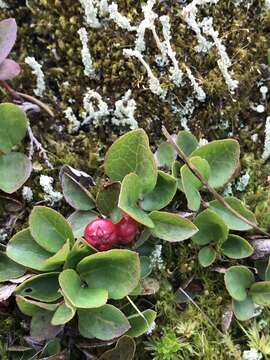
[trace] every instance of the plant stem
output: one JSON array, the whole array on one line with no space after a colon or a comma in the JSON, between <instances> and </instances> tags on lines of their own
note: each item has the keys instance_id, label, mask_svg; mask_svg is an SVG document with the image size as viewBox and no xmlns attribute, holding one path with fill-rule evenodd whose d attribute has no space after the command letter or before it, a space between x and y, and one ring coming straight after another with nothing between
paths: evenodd
<instances>
[{"instance_id":1,"label":"plant stem","mask_svg":"<svg viewBox=\"0 0 270 360\"><path fill-rule=\"evenodd\" d=\"M5 91L9 93L14 99L22 101L24 99L25 99L37 105L45 111L52 117L54 117L53 111L49 108L50 107L39 100L32 96L19 92L18 92L11 87L6 81L0 81L0 83L1 87L5 89Z\"/></svg>"},{"instance_id":2,"label":"plant stem","mask_svg":"<svg viewBox=\"0 0 270 360\"><path fill-rule=\"evenodd\" d=\"M244 222L252 227L261 233L267 236L270 236L270 234L266 232L266 231L262 229L255 223L247 219L230 206L225 200L215 189L211 187L204 177L200 172L192 163L190 160L179 147L175 142L165 127L166 126L162 126L162 131L164 135L170 144L172 145L179 156L184 162L194 175L200 180L203 185L213 196L216 200L220 203L229 211L240 220Z\"/></svg>"}]
</instances>

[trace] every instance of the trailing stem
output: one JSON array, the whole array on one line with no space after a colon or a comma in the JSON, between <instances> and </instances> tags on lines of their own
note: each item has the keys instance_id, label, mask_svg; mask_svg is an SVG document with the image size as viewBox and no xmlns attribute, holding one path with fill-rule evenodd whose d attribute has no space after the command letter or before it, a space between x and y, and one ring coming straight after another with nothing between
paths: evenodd
<instances>
[{"instance_id":1,"label":"trailing stem","mask_svg":"<svg viewBox=\"0 0 270 360\"><path fill-rule=\"evenodd\" d=\"M179 147L175 142L167 130L163 125L162 127L162 131L164 135L170 144L172 145L179 156L184 162L191 171L201 182L206 189L212 194L214 198L218 201L229 211L235 216L242 221L249 225L255 229L259 232L267 236L270 236L270 234L264 230L260 228L257 224L247 219L230 206L225 200L215 189L211 187L199 170L192 164L190 160Z\"/></svg>"}]
</instances>

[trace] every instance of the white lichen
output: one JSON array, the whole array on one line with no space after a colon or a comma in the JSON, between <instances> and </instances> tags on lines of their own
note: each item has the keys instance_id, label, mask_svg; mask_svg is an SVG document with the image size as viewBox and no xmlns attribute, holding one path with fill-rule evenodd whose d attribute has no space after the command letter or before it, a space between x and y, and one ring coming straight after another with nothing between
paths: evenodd
<instances>
[{"instance_id":1,"label":"white lichen","mask_svg":"<svg viewBox=\"0 0 270 360\"><path fill-rule=\"evenodd\" d=\"M253 348L249 350L245 350L242 355L242 359L245 360L259 360L263 359L263 355L257 350Z\"/></svg>"},{"instance_id":2,"label":"white lichen","mask_svg":"<svg viewBox=\"0 0 270 360\"><path fill-rule=\"evenodd\" d=\"M98 28L101 26L100 22L98 18L98 9L95 5L95 1L93 0L79 0L82 7L84 11L85 16L85 20L88 25L93 28Z\"/></svg>"},{"instance_id":3,"label":"white lichen","mask_svg":"<svg viewBox=\"0 0 270 360\"><path fill-rule=\"evenodd\" d=\"M247 173L246 173L242 175L238 180L235 187L237 191L241 192L245 191L245 190L248 185L250 179L250 175Z\"/></svg>"},{"instance_id":4,"label":"white lichen","mask_svg":"<svg viewBox=\"0 0 270 360\"><path fill-rule=\"evenodd\" d=\"M162 25L162 30L164 39L163 48L165 48L166 53L167 55L170 59L173 65L169 68L170 76L171 81L177 86L180 86L182 82L183 73L179 66L178 62L176 58L176 52L172 49L170 41L171 41L171 28L169 18L168 16L162 16L159 18Z\"/></svg>"},{"instance_id":5,"label":"white lichen","mask_svg":"<svg viewBox=\"0 0 270 360\"><path fill-rule=\"evenodd\" d=\"M7 3L2 0L0 0L0 8L3 9L7 9L9 7Z\"/></svg>"},{"instance_id":6,"label":"white lichen","mask_svg":"<svg viewBox=\"0 0 270 360\"><path fill-rule=\"evenodd\" d=\"M103 122L103 123L107 121L107 117L108 117L110 113L107 104L103 101L101 96L98 93L91 89L88 89L84 97L83 102L84 111L82 115L83 116L83 120L82 124L84 125L87 124L91 124L90 123L95 126L99 126L101 121Z\"/></svg>"},{"instance_id":7,"label":"white lichen","mask_svg":"<svg viewBox=\"0 0 270 360\"><path fill-rule=\"evenodd\" d=\"M171 104L172 111L175 115L177 119L180 123L183 129L187 131L189 131L190 130L188 124L189 120L190 120L195 109L194 100L192 97L188 97L185 102L184 105L180 104L181 105L176 104L175 102Z\"/></svg>"},{"instance_id":8,"label":"white lichen","mask_svg":"<svg viewBox=\"0 0 270 360\"><path fill-rule=\"evenodd\" d=\"M135 45L135 50L141 53L145 51L145 39L144 41L145 33L146 29L150 29L155 32L154 26L154 22L158 15L154 13L152 9L156 2L156 0L148 0L146 4L142 5L142 10L144 15L144 19L141 22L137 28L137 31Z\"/></svg>"},{"instance_id":9,"label":"white lichen","mask_svg":"<svg viewBox=\"0 0 270 360\"><path fill-rule=\"evenodd\" d=\"M268 116L266 120L265 129L265 135L264 148L262 156L263 161L265 161L269 158L270 154L270 116Z\"/></svg>"},{"instance_id":10,"label":"white lichen","mask_svg":"<svg viewBox=\"0 0 270 360\"><path fill-rule=\"evenodd\" d=\"M221 72L230 92L233 93L238 86L239 82L236 80L234 80L229 72L229 68L233 65L227 53L226 48L222 43L219 37L219 35L218 31L215 31L213 27L213 18L209 17L210 18L204 18L204 19L201 24L204 33L212 38L217 49L219 54L220 59L217 62L218 65Z\"/></svg>"},{"instance_id":11,"label":"white lichen","mask_svg":"<svg viewBox=\"0 0 270 360\"><path fill-rule=\"evenodd\" d=\"M84 66L84 73L86 76L93 77L95 74L95 70L93 66L93 63L89 48L88 47L88 35L86 29L83 27L79 29L78 32L82 45L81 55L83 64Z\"/></svg>"},{"instance_id":12,"label":"white lichen","mask_svg":"<svg viewBox=\"0 0 270 360\"><path fill-rule=\"evenodd\" d=\"M27 186L24 186L22 190L22 196L25 202L26 201L28 203L32 202L33 198L33 192L31 188Z\"/></svg>"},{"instance_id":13,"label":"white lichen","mask_svg":"<svg viewBox=\"0 0 270 360\"><path fill-rule=\"evenodd\" d=\"M29 65L32 70L32 72L36 77L37 78L36 83L36 89L34 89L34 94L39 97L42 97L45 90L45 78L44 74L42 70L42 65L38 63L34 57L26 57L25 59L25 63Z\"/></svg>"},{"instance_id":14,"label":"white lichen","mask_svg":"<svg viewBox=\"0 0 270 360\"><path fill-rule=\"evenodd\" d=\"M66 119L68 120L68 132L71 134L77 132L79 129L81 124L80 122L75 115L72 108L70 107L67 108L67 109L63 111L64 114Z\"/></svg>"},{"instance_id":15,"label":"white lichen","mask_svg":"<svg viewBox=\"0 0 270 360\"><path fill-rule=\"evenodd\" d=\"M5 229L1 228L3 229L0 229L0 242L5 242L7 240L8 236L8 235Z\"/></svg>"},{"instance_id":16,"label":"white lichen","mask_svg":"<svg viewBox=\"0 0 270 360\"><path fill-rule=\"evenodd\" d=\"M108 8L110 19L114 21L119 27L126 30L130 32L132 31L136 31L136 26L131 26L129 19L121 14L118 10L118 6L117 4L113 2Z\"/></svg>"},{"instance_id":17,"label":"white lichen","mask_svg":"<svg viewBox=\"0 0 270 360\"><path fill-rule=\"evenodd\" d=\"M193 91L196 97L200 102L204 102L206 98L206 95L204 91L195 78L192 73L190 69L186 66L185 66L187 74L188 77L192 85L193 89Z\"/></svg>"},{"instance_id":18,"label":"white lichen","mask_svg":"<svg viewBox=\"0 0 270 360\"><path fill-rule=\"evenodd\" d=\"M268 90L267 86L261 86L260 88L260 92L262 96L263 100L266 100L266 96L268 92Z\"/></svg>"},{"instance_id":19,"label":"white lichen","mask_svg":"<svg viewBox=\"0 0 270 360\"><path fill-rule=\"evenodd\" d=\"M44 195L44 199L45 201L50 203L52 206L58 203L63 197L63 195L59 192L54 190L52 184L53 186L54 179L51 177L45 175L41 175L40 178L40 184L45 194Z\"/></svg>"},{"instance_id":20,"label":"white lichen","mask_svg":"<svg viewBox=\"0 0 270 360\"><path fill-rule=\"evenodd\" d=\"M136 57L146 69L148 77L149 89L150 87L151 92L157 95L163 99L166 97L167 91L161 87L159 80L156 78L151 69L144 59L141 53L137 50L128 49L124 49L124 54L128 57Z\"/></svg>"},{"instance_id":21,"label":"white lichen","mask_svg":"<svg viewBox=\"0 0 270 360\"><path fill-rule=\"evenodd\" d=\"M118 126L123 124L123 126L128 125L131 129L135 129L138 128L138 124L134 117L134 115L136 108L136 104L135 100L130 98L131 96L131 90L128 90L123 97L119 100L115 102L115 106L114 115L112 119L112 123Z\"/></svg>"},{"instance_id":22,"label":"white lichen","mask_svg":"<svg viewBox=\"0 0 270 360\"><path fill-rule=\"evenodd\" d=\"M162 245L155 245L155 247L153 251L150 256L150 260L151 266L153 270L157 269L160 270L164 270L165 266L162 256Z\"/></svg>"},{"instance_id":23,"label":"white lichen","mask_svg":"<svg viewBox=\"0 0 270 360\"><path fill-rule=\"evenodd\" d=\"M197 19L196 19L198 11L199 11L198 6L203 6L209 4L215 4L220 0L194 0L186 6L184 8L182 12L183 17L186 22L191 29L195 32L198 41L198 45L194 48L198 52L206 52L212 47L212 43L210 42L203 36L201 28L201 24L197 22Z\"/></svg>"}]
</instances>

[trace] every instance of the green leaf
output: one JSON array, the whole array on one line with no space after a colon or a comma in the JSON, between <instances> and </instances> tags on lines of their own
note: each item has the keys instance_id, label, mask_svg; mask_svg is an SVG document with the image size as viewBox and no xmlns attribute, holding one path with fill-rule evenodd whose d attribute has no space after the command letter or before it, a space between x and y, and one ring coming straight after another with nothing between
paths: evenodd
<instances>
[{"instance_id":1,"label":"green leaf","mask_svg":"<svg viewBox=\"0 0 270 360\"><path fill-rule=\"evenodd\" d=\"M108 291L104 289L100 288L90 289L92 288L83 287L83 284L78 274L72 269L67 269L62 272L59 277L60 286L64 295L68 300L71 304L73 306L77 308L96 308L105 305L107 301L108 297Z\"/></svg>"},{"instance_id":2,"label":"green leaf","mask_svg":"<svg viewBox=\"0 0 270 360\"><path fill-rule=\"evenodd\" d=\"M50 208L42 206L37 206L32 209L29 219L30 230L33 237L38 244L46 250L52 253L56 253L66 243L68 239L73 246L74 240L72 230L69 224L63 216L56 211Z\"/></svg>"},{"instance_id":3,"label":"green leaf","mask_svg":"<svg viewBox=\"0 0 270 360\"><path fill-rule=\"evenodd\" d=\"M206 267L210 266L215 260L216 258L216 251L212 248L208 246L201 248L198 255L198 259L201 266Z\"/></svg>"},{"instance_id":4,"label":"green leaf","mask_svg":"<svg viewBox=\"0 0 270 360\"><path fill-rule=\"evenodd\" d=\"M167 166L165 167L170 167L176 156L175 151L173 147L170 143L166 142L162 142L158 147L157 152L156 150L155 156L157 163L158 167L162 167Z\"/></svg>"},{"instance_id":5,"label":"green leaf","mask_svg":"<svg viewBox=\"0 0 270 360\"><path fill-rule=\"evenodd\" d=\"M56 326L59 325L63 325L72 320L76 313L76 309L65 299L65 302L60 305L56 310L53 316L51 321L52 325Z\"/></svg>"},{"instance_id":6,"label":"green leaf","mask_svg":"<svg viewBox=\"0 0 270 360\"><path fill-rule=\"evenodd\" d=\"M140 256L140 262L141 270L140 277L143 278L144 278L150 275L152 271L152 268L151 261L150 257L146 256Z\"/></svg>"},{"instance_id":7,"label":"green leaf","mask_svg":"<svg viewBox=\"0 0 270 360\"><path fill-rule=\"evenodd\" d=\"M19 295L17 295L16 298L16 302L18 307L22 313L26 315L31 317L38 313L38 312L42 309L49 311L54 311L58 308L59 304L60 303L55 303L53 304L49 303L45 303L26 298Z\"/></svg>"},{"instance_id":8,"label":"green leaf","mask_svg":"<svg viewBox=\"0 0 270 360\"><path fill-rule=\"evenodd\" d=\"M83 237L84 233L84 230L87 224L98 218L97 214L91 211L76 211L71 214L67 220L70 225L73 232L74 237L77 238Z\"/></svg>"},{"instance_id":9,"label":"green leaf","mask_svg":"<svg viewBox=\"0 0 270 360\"><path fill-rule=\"evenodd\" d=\"M50 357L57 354L60 353L61 349L60 340L58 339L51 339L53 340L49 340L45 345L40 356L42 360L54 360ZM53 359L56 360L58 359Z\"/></svg>"},{"instance_id":10,"label":"green leaf","mask_svg":"<svg viewBox=\"0 0 270 360\"><path fill-rule=\"evenodd\" d=\"M22 266L18 264L9 258L6 254L7 253L0 252L0 282L4 282L10 280L10 279L14 279L23 276L26 271L25 267Z\"/></svg>"},{"instance_id":11,"label":"green leaf","mask_svg":"<svg viewBox=\"0 0 270 360\"><path fill-rule=\"evenodd\" d=\"M154 189L150 193L146 194L143 198L139 203L140 206L143 210L148 211L159 210L167 206L171 202L175 195L177 188L177 183L175 179L171 176L162 171L158 171L157 183Z\"/></svg>"},{"instance_id":12,"label":"green leaf","mask_svg":"<svg viewBox=\"0 0 270 360\"><path fill-rule=\"evenodd\" d=\"M0 156L0 190L10 194L18 190L26 181L29 177L32 170L32 166L31 162L24 154L16 152L12 152L5 155Z\"/></svg>"},{"instance_id":13,"label":"green leaf","mask_svg":"<svg viewBox=\"0 0 270 360\"><path fill-rule=\"evenodd\" d=\"M61 177L61 181L63 192L64 197L68 204L77 210L87 211L92 209L95 208L95 201L90 192L77 181L70 175L69 174L64 172Z\"/></svg>"},{"instance_id":14,"label":"green leaf","mask_svg":"<svg viewBox=\"0 0 270 360\"><path fill-rule=\"evenodd\" d=\"M228 210L219 202L219 201L215 200L210 202L210 208L218 214L222 218L229 228L230 230L245 231L252 229L252 227L239 219ZM229 205L240 214L249 220L256 224L256 219L254 214L244 206L244 204L238 199L234 197L227 197L224 199L228 205Z\"/></svg>"},{"instance_id":15,"label":"green leaf","mask_svg":"<svg viewBox=\"0 0 270 360\"><path fill-rule=\"evenodd\" d=\"M239 301L243 301L246 299L247 295L247 291L255 281L253 273L246 267L244 266L232 266L226 271L224 279L225 279L225 284L227 289L229 293L233 299Z\"/></svg>"},{"instance_id":16,"label":"green leaf","mask_svg":"<svg viewBox=\"0 0 270 360\"><path fill-rule=\"evenodd\" d=\"M152 310L149 309L142 312L142 313L144 317L143 317L139 314L135 314L131 316L128 317L128 320L131 326L131 327L127 333L127 335L131 336L132 337L138 337L142 335L150 329L154 322L156 317L156 312Z\"/></svg>"},{"instance_id":17,"label":"green leaf","mask_svg":"<svg viewBox=\"0 0 270 360\"><path fill-rule=\"evenodd\" d=\"M155 236L163 240L171 242L177 242L185 240L189 238L195 234L198 230L196 226L192 222L187 219L182 217L179 215L171 213L158 211L154 211L149 215L153 222L155 227L151 229L151 233Z\"/></svg>"},{"instance_id":18,"label":"green leaf","mask_svg":"<svg viewBox=\"0 0 270 360\"><path fill-rule=\"evenodd\" d=\"M239 301L233 300L232 305L234 314L239 321L244 321L248 320L254 316L255 312L255 306L250 296L247 296L245 300L243 301Z\"/></svg>"},{"instance_id":19,"label":"green leaf","mask_svg":"<svg viewBox=\"0 0 270 360\"><path fill-rule=\"evenodd\" d=\"M264 274L264 278L263 280L269 281L270 279L270 258L269 258L265 268Z\"/></svg>"},{"instance_id":20,"label":"green leaf","mask_svg":"<svg viewBox=\"0 0 270 360\"><path fill-rule=\"evenodd\" d=\"M75 243L73 247L67 257L66 261L64 265L64 269L73 268L75 268L80 261L85 257L95 253L97 252L93 248L88 245L86 245L83 241L79 239Z\"/></svg>"},{"instance_id":21,"label":"green leaf","mask_svg":"<svg viewBox=\"0 0 270 360\"><path fill-rule=\"evenodd\" d=\"M149 216L142 210L138 207L137 203L140 197L142 190L140 178L134 173L131 173L125 177L122 183L120 193L118 206L131 217L138 222L149 228L155 227L153 223Z\"/></svg>"},{"instance_id":22,"label":"green leaf","mask_svg":"<svg viewBox=\"0 0 270 360\"><path fill-rule=\"evenodd\" d=\"M182 163L179 161L175 160L172 164L172 176L176 179L177 183L177 188L182 192L184 192L181 176L181 168L183 167L183 163Z\"/></svg>"},{"instance_id":23,"label":"green leaf","mask_svg":"<svg viewBox=\"0 0 270 360\"><path fill-rule=\"evenodd\" d=\"M224 255L228 256L229 258L236 259L240 259L245 258L251 256L254 251L253 247L250 245L248 241L241 237L236 235L229 235L227 240L223 243L221 249Z\"/></svg>"},{"instance_id":24,"label":"green leaf","mask_svg":"<svg viewBox=\"0 0 270 360\"><path fill-rule=\"evenodd\" d=\"M224 186L231 178L234 174L237 168L239 162L240 150L239 144L236 140L230 139L223 140L219 140L213 141L207 144L200 147L191 153L191 156L198 156L204 159L209 163L211 170L210 177L208 181L210 186L216 188Z\"/></svg>"},{"instance_id":25,"label":"green leaf","mask_svg":"<svg viewBox=\"0 0 270 360\"><path fill-rule=\"evenodd\" d=\"M250 289L250 294L255 304L263 306L269 306L270 304L270 281L260 281L262 282L257 282L252 285Z\"/></svg>"},{"instance_id":26,"label":"green leaf","mask_svg":"<svg viewBox=\"0 0 270 360\"><path fill-rule=\"evenodd\" d=\"M65 262L70 251L70 248L69 239L59 250L58 252L50 257L44 261L44 265L47 265L58 266L64 263Z\"/></svg>"},{"instance_id":27,"label":"green leaf","mask_svg":"<svg viewBox=\"0 0 270 360\"><path fill-rule=\"evenodd\" d=\"M118 309L112 305L107 304L97 309L82 309L78 310L79 320L79 331L82 336L86 338L90 338L94 337L101 340L111 340L118 337L122 335L130 328L130 324L124 314Z\"/></svg>"},{"instance_id":28,"label":"green leaf","mask_svg":"<svg viewBox=\"0 0 270 360\"><path fill-rule=\"evenodd\" d=\"M59 272L52 272L33 276L25 281L16 288L15 293L18 295L29 297L36 300L47 302L52 302L57 300L62 297L61 293L59 291L60 286L58 280Z\"/></svg>"},{"instance_id":29,"label":"green leaf","mask_svg":"<svg viewBox=\"0 0 270 360\"><path fill-rule=\"evenodd\" d=\"M52 326L51 322L53 315L52 311L41 310L37 313L33 315L31 322L30 331L30 336L35 338L39 341L45 340L54 339L59 332L61 331L62 327L63 326Z\"/></svg>"},{"instance_id":30,"label":"green leaf","mask_svg":"<svg viewBox=\"0 0 270 360\"><path fill-rule=\"evenodd\" d=\"M157 178L157 169L154 157L150 149L148 137L143 129L137 129L127 133L114 142L106 154L104 166L105 166L105 173L110 177L112 181L122 181L127 174L136 173L142 182L142 192L145 193L150 192L155 186Z\"/></svg>"},{"instance_id":31,"label":"green leaf","mask_svg":"<svg viewBox=\"0 0 270 360\"><path fill-rule=\"evenodd\" d=\"M96 202L98 210L103 214L107 216L110 216L112 212L114 212L118 207L118 203L120 192L121 185L119 182L115 182L105 186L98 192Z\"/></svg>"},{"instance_id":32,"label":"green leaf","mask_svg":"<svg viewBox=\"0 0 270 360\"><path fill-rule=\"evenodd\" d=\"M176 143L180 149L184 152L186 156L188 156L194 151L198 148L199 144L196 138L193 134L188 131L181 131L177 134Z\"/></svg>"},{"instance_id":33,"label":"green leaf","mask_svg":"<svg viewBox=\"0 0 270 360\"><path fill-rule=\"evenodd\" d=\"M25 229L15 234L9 242L7 246L7 256L11 259L17 263L26 267L41 271L48 271L57 269L60 265L56 263L46 264L46 260L51 257L52 254L48 252L38 245L32 237L29 229Z\"/></svg>"},{"instance_id":34,"label":"green leaf","mask_svg":"<svg viewBox=\"0 0 270 360\"><path fill-rule=\"evenodd\" d=\"M188 203L188 208L193 211L197 211L200 208L201 198L199 191L203 185L201 181L196 177L185 164L181 169L181 175L183 190L186 196ZM210 166L206 160L199 157L192 157L190 160L194 166L203 176L205 180L208 180L210 175Z\"/></svg>"},{"instance_id":35,"label":"green leaf","mask_svg":"<svg viewBox=\"0 0 270 360\"><path fill-rule=\"evenodd\" d=\"M77 269L82 279L86 281L89 287L93 289L100 289L100 288L108 290L109 298L116 300L126 296L135 288L139 281L140 277L140 268L139 257L137 253L127 250L122 250L114 249L104 252L100 252L85 258L78 264Z\"/></svg>"},{"instance_id":36,"label":"green leaf","mask_svg":"<svg viewBox=\"0 0 270 360\"><path fill-rule=\"evenodd\" d=\"M116 346L112 349L109 350L102 354L102 356L98 359L101 360L133 360L135 354L136 346L135 342L131 337L124 335L124 336L120 338L117 342Z\"/></svg>"},{"instance_id":37,"label":"green leaf","mask_svg":"<svg viewBox=\"0 0 270 360\"><path fill-rule=\"evenodd\" d=\"M0 151L7 153L11 151L12 147L20 143L23 138L25 137L27 129L27 118L25 112L15 105L10 103L2 103L0 106Z\"/></svg>"},{"instance_id":38,"label":"green leaf","mask_svg":"<svg viewBox=\"0 0 270 360\"><path fill-rule=\"evenodd\" d=\"M199 230L192 238L192 241L196 244L203 246L213 242L218 242L222 243L227 239L228 233L228 227L221 218L210 209L206 209L197 215L194 221L194 225L195 224Z\"/></svg>"}]
</instances>

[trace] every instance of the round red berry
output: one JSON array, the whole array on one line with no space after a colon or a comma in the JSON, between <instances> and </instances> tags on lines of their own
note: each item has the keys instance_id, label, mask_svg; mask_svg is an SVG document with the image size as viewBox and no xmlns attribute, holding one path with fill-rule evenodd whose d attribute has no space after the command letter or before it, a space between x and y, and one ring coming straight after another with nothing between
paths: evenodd
<instances>
[{"instance_id":1,"label":"round red berry","mask_svg":"<svg viewBox=\"0 0 270 360\"><path fill-rule=\"evenodd\" d=\"M111 219L104 219L100 218L94 220L87 225L84 232L84 236L87 242L98 250L105 251L111 249L116 242L118 237L117 232L116 225L112 223Z\"/></svg>"},{"instance_id":2,"label":"round red berry","mask_svg":"<svg viewBox=\"0 0 270 360\"><path fill-rule=\"evenodd\" d=\"M124 213L122 218L121 221L116 224L118 236L118 243L123 244L127 244L133 241L135 238L139 231L139 224L135 220L131 218L128 214Z\"/></svg>"}]
</instances>

